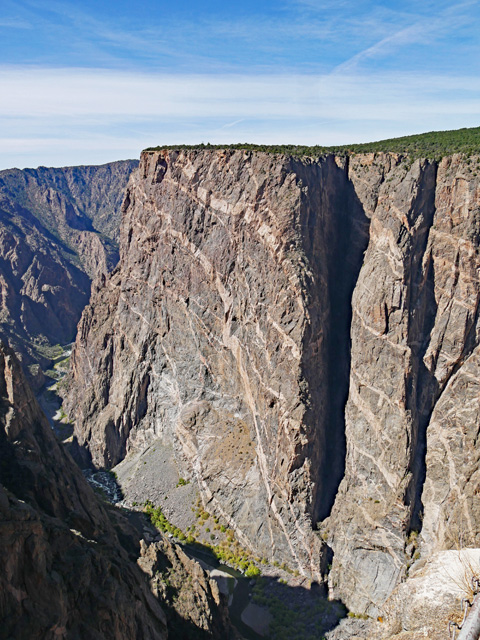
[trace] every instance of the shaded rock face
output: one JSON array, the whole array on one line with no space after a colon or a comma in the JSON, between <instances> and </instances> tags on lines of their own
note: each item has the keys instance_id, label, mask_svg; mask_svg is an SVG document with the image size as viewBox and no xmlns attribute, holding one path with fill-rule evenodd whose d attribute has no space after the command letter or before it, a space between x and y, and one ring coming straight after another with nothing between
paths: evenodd
<instances>
[{"instance_id":1,"label":"shaded rock face","mask_svg":"<svg viewBox=\"0 0 480 640\"><path fill-rule=\"evenodd\" d=\"M1 294L0 327L3 338L9 342L22 357L25 365L48 364L48 359L43 356L41 347L73 340L80 315L89 298L91 279L109 272L118 260L118 241L120 207L128 177L138 163L132 160L113 163L97 167L72 167L60 169L13 169L0 172L0 290Z\"/></svg>"},{"instance_id":2,"label":"shaded rock face","mask_svg":"<svg viewBox=\"0 0 480 640\"><path fill-rule=\"evenodd\" d=\"M228 521L242 542L260 555L283 559L317 579L333 551L330 587L352 610L377 615L413 560L406 540L412 530L421 530L415 550L424 554L453 545L452 530L466 544L478 546L477 454L475 445L478 421L478 251L480 198L477 179L467 162L456 156L437 163L419 160L412 163L393 154L357 155L347 161L330 156L315 161L239 151L165 152L145 153L127 191L121 235L121 258L118 267L95 292L82 317L74 351L69 407L77 416L76 435L96 465L115 465L132 449L140 449L157 436L172 444L185 474L196 479L209 508Z\"/></svg>"},{"instance_id":3,"label":"shaded rock face","mask_svg":"<svg viewBox=\"0 0 480 640\"><path fill-rule=\"evenodd\" d=\"M140 572L129 559L126 550L122 548L112 523L75 464L61 449L22 375L19 365L11 352L2 347L0 351L0 406L1 418L0 441L0 594L0 638L133 638L166 638L166 618L159 604L150 592Z\"/></svg>"},{"instance_id":4,"label":"shaded rock face","mask_svg":"<svg viewBox=\"0 0 480 640\"><path fill-rule=\"evenodd\" d=\"M152 592L176 613L174 617L168 609L168 621L169 637L181 640L193 640L211 638L226 640L236 638L237 634L230 626L226 601L220 592L216 581L208 576L199 563L188 557L180 547L163 538L161 541L148 545L142 543L138 564L149 578ZM191 622L188 627L186 621Z\"/></svg>"},{"instance_id":5,"label":"shaded rock face","mask_svg":"<svg viewBox=\"0 0 480 640\"><path fill-rule=\"evenodd\" d=\"M167 637L167 626L177 630L179 637L228 638L228 615L216 589L209 582L199 565L191 561L184 563L180 551L167 541L150 545L139 543L139 533L117 510L100 502L71 458L61 449L23 376L18 362L10 350L0 345L0 638L79 638L160 640ZM147 556L152 564L167 566L172 580L185 579L183 607L169 603L157 589L154 595L145 563Z\"/></svg>"}]
</instances>

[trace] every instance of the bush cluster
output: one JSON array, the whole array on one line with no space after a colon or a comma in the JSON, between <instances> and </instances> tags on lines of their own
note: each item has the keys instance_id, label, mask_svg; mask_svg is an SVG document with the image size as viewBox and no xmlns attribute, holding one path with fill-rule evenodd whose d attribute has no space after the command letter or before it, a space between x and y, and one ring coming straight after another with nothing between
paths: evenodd
<instances>
[{"instance_id":1,"label":"bush cluster","mask_svg":"<svg viewBox=\"0 0 480 640\"><path fill-rule=\"evenodd\" d=\"M460 153L470 156L480 154L480 127L446 131L437 131L367 143L354 144L328 147L319 145L310 146L300 145L258 145L246 143L242 143L227 145L206 144L202 143L197 145L170 145L146 148L145 151L158 151L163 149L176 150L209 150L222 149L256 151L293 156L301 156L316 157L331 154L346 156L360 153L383 152L391 152L406 155L412 158L424 158L438 160L445 156Z\"/></svg>"},{"instance_id":2,"label":"bush cluster","mask_svg":"<svg viewBox=\"0 0 480 640\"><path fill-rule=\"evenodd\" d=\"M187 537L179 528L170 523L162 511L161 507L157 507L148 499L144 504L144 512L149 518L152 524L161 531L170 533L181 541L185 541Z\"/></svg>"}]
</instances>

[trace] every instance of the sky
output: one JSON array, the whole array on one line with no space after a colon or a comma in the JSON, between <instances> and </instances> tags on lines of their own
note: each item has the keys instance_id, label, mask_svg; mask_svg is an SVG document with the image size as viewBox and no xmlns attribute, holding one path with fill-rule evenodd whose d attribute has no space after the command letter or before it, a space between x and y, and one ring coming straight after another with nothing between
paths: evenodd
<instances>
[{"instance_id":1,"label":"sky","mask_svg":"<svg viewBox=\"0 0 480 640\"><path fill-rule=\"evenodd\" d=\"M253 143L327 145L369 141L409 134L480 125L480 1L413 0L375 2L368 0L218 0L164 2L149 0L79 0L75 3L58 0L2 0L0 19L0 168L96 164L138 156L143 148L165 144L249 142Z\"/></svg>"}]
</instances>

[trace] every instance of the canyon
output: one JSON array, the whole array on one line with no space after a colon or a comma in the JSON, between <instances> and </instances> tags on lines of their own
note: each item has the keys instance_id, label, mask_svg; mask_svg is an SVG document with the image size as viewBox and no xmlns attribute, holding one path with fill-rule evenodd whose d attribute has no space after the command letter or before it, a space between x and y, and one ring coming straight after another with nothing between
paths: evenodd
<instances>
[{"instance_id":1,"label":"canyon","mask_svg":"<svg viewBox=\"0 0 480 640\"><path fill-rule=\"evenodd\" d=\"M151 638L240 637L245 627L232 628L225 600L214 581L189 554L188 544L179 545L144 520L139 504L158 505L153 523L171 518L175 540L204 526L204 546L226 537L250 559L242 570L265 573L250 590L284 588L284 601L298 599L312 612L318 601L323 625L302 630L270 623L278 637L316 637L332 640L441 640L470 591L469 580L480 571L478 426L480 422L479 386L480 162L478 155L452 154L437 159L387 151L293 155L249 148L159 148L144 151L140 160L95 167L0 171L1 338L19 354L27 381L12 350L0 347L1 426L0 521L2 579L1 620L9 620L6 637L80 637ZM62 383L63 407L74 433L61 445L49 426L28 384L40 388L52 345L71 342L79 319L69 370ZM69 454L85 469L111 470L123 499L118 508L96 495ZM79 599L72 596L79 565L85 573Z\"/></svg>"},{"instance_id":2,"label":"canyon","mask_svg":"<svg viewBox=\"0 0 480 640\"><path fill-rule=\"evenodd\" d=\"M156 534L145 530L145 524L114 508L94 493L77 466L56 439L25 378L15 354L7 347L0 345L0 618L0 638L30 639L77 638L163 640L168 637L185 638L231 638L227 609L214 581L178 547L165 538L147 544L144 539Z\"/></svg>"},{"instance_id":3,"label":"canyon","mask_svg":"<svg viewBox=\"0 0 480 640\"><path fill-rule=\"evenodd\" d=\"M108 469L157 442L171 449L182 475L196 485L207 508L228 524L243 545L272 562L286 562L308 581L328 582L331 597L341 599L355 615L368 617L373 623L366 637L444 637L435 602L425 601L421 616L411 618L397 593L446 551L478 546L478 393L480 196L477 157L455 155L436 161L389 152L308 158L237 149L145 151L126 191L120 235L120 261L112 273L94 283L91 301L83 313L73 351L66 410L75 421L75 438L85 460Z\"/></svg>"}]
</instances>

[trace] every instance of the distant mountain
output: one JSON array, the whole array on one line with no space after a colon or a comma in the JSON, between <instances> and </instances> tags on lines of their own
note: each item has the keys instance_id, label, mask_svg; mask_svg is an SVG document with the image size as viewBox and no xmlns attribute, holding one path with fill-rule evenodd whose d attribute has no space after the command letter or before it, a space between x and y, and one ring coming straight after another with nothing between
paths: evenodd
<instances>
[{"instance_id":1,"label":"distant mountain","mask_svg":"<svg viewBox=\"0 0 480 640\"><path fill-rule=\"evenodd\" d=\"M40 368L49 365L52 345L73 340L80 315L89 298L92 279L113 269L118 260L118 241L121 205L125 188L131 173L139 164L135 159L96 166L3 170L0 174L0 335L10 343L20 356L32 382L38 387L43 378Z\"/></svg>"}]
</instances>

